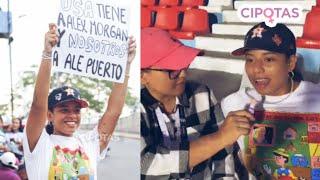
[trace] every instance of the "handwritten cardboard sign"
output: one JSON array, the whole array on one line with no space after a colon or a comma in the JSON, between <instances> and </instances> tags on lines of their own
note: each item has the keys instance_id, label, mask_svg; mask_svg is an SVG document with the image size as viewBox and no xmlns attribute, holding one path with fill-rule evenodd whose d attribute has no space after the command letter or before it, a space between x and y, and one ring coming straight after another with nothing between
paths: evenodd
<instances>
[{"instance_id":1,"label":"handwritten cardboard sign","mask_svg":"<svg viewBox=\"0 0 320 180\"><path fill-rule=\"evenodd\" d=\"M60 0L60 7L56 23L58 27L57 33L60 40L53 52L53 66L55 71L65 72L79 75L118 82L123 82L125 73L128 49L128 30L129 8L118 5L113 1L97 0Z\"/></svg>"}]
</instances>

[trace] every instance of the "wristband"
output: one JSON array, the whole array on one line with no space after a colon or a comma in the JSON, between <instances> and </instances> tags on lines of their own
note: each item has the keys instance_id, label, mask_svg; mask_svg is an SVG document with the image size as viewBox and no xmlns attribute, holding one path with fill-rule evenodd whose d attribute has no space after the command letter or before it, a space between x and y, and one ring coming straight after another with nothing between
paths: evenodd
<instances>
[{"instance_id":1,"label":"wristband","mask_svg":"<svg viewBox=\"0 0 320 180\"><path fill-rule=\"evenodd\" d=\"M45 60L51 60L52 58L52 53L49 53L45 51L43 51L42 54L42 59Z\"/></svg>"}]
</instances>

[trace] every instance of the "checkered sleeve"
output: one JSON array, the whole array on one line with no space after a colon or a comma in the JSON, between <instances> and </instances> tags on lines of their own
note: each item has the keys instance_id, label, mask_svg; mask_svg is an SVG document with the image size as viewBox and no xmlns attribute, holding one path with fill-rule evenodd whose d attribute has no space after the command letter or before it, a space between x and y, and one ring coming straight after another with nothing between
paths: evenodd
<instances>
[{"instance_id":1,"label":"checkered sleeve","mask_svg":"<svg viewBox=\"0 0 320 180\"><path fill-rule=\"evenodd\" d=\"M180 146L181 149L171 150L161 145L161 141L160 132L157 132L157 129L152 127L156 125L151 120L147 120L147 115L144 107L141 104L141 165L141 180L154 179L173 179L186 178L189 171L188 167L189 155L188 148L189 150L189 143L187 142Z\"/></svg>"},{"instance_id":2,"label":"checkered sleeve","mask_svg":"<svg viewBox=\"0 0 320 180\"><path fill-rule=\"evenodd\" d=\"M191 82L186 87L186 92L190 92L187 94L190 104L190 108L186 109L186 113L188 125L188 132L189 140L195 140L201 137L209 134L216 133L223 122L224 118L221 110L220 105L217 101L211 89L206 86L199 84L195 82ZM233 160L232 152L232 148L224 148L209 159L201 163L193 168L191 176L200 179L235 179L234 167Z\"/></svg>"},{"instance_id":3,"label":"checkered sleeve","mask_svg":"<svg viewBox=\"0 0 320 180\"><path fill-rule=\"evenodd\" d=\"M234 157L232 153L233 151L233 147L226 147L213 156L212 161L212 168L213 174L212 178L215 179L226 179L230 180L231 179L235 179ZM219 128L222 124L224 120L224 117L221 108L220 104L216 99L212 91L213 90L209 90L210 104L210 109L211 119L215 119L215 124L213 124L213 129Z\"/></svg>"}]
</instances>

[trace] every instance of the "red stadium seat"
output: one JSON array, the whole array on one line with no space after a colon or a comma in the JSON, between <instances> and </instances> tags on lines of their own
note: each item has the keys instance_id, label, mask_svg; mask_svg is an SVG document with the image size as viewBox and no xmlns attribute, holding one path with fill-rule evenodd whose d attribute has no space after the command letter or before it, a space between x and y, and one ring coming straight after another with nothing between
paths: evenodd
<instances>
[{"instance_id":1,"label":"red stadium seat","mask_svg":"<svg viewBox=\"0 0 320 180\"><path fill-rule=\"evenodd\" d=\"M178 28L179 26L179 12L176 10L172 8L159 8L157 11L155 23L155 27L167 30L174 30Z\"/></svg>"},{"instance_id":2,"label":"red stadium seat","mask_svg":"<svg viewBox=\"0 0 320 180\"><path fill-rule=\"evenodd\" d=\"M206 10L200 9L192 9L184 11L184 15L181 30L181 31L188 32L204 33L208 33L209 31L209 20L208 13Z\"/></svg>"},{"instance_id":3,"label":"red stadium seat","mask_svg":"<svg viewBox=\"0 0 320 180\"><path fill-rule=\"evenodd\" d=\"M173 6L170 8L173 8L180 12L185 12L183 11L189 10L193 8L199 8L196 6L191 7L193 6Z\"/></svg>"},{"instance_id":4,"label":"red stadium seat","mask_svg":"<svg viewBox=\"0 0 320 180\"><path fill-rule=\"evenodd\" d=\"M205 5L205 0L182 0L182 4L180 5L185 6L201 6Z\"/></svg>"},{"instance_id":5,"label":"red stadium seat","mask_svg":"<svg viewBox=\"0 0 320 180\"><path fill-rule=\"evenodd\" d=\"M141 5L146 6L152 6L156 4L156 1L154 0L141 0Z\"/></svg>"},{"instance_id":6,"label":"red stadium seat","mask_svg":"<svg viewBox=\"0 0 320 180\"><path fill-rule=\"evenodd\" d=\"M320 11L320 0L318 0L317 3L318 3L317 6L313 6L311 11L307 14L304 26L303 33L302 37L297 38L296 44L297 42L297 47L306 48L313 48L320 49L320 31L319 27Z\"/></svg>"},{"instance_id":7,"label":"red stadium seat","mask_svg":"<svg viewBox=\"0 0 320 180\"><path fill-rule=\"evenodd\" d=\"M166 6L148 6L148 8L155 12L156 12L160 9L167 8Z\"/></svg>"},{"instance_id":8,"label":"red stadium seat","mask_svg":"<svg viewBox=\"0 0 320 180\"><path fill-rule=\"evenodd\" d=\"M147 27L151 27L152 25L152 12L149 8L143 7L141 7L141 28Z\"/></svg>"},{"instance_id":9,"label":"red stadium seat","mask_svg":"<svg viewBox=\"0 0 320 180\"><path fill-rule=\"evenodd\" d=\"M209 33L209 19L207 11L200 9L192 9L184 11L184 15L182 25L180 29L175 31L173 30L169 31L172 36L179 39L194 39L196 34L204 34Z\"/></svg>"},{"instance_id":10,"label":"red stadium seat","mask_svg":"<svg viewBox=\"0 0 320 180\"><path fill-rule=\"evenodd\" d=\"M159 0L159 6L179 6L180 4L180 0Z\"/></svg>"}]
</instances>

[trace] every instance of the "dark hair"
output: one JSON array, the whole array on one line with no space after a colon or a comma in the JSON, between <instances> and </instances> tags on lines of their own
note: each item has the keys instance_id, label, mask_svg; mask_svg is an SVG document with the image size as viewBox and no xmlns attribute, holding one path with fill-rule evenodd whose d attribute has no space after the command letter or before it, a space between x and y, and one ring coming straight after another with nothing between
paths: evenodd
<instances>
[{"instance_id":1,"label":"dark hair","mask_svg":"<svg viewBox=\"0 0 320 180\"><path fill-rule=\"evenodd\" d=\"M292 71L294 74L293 80L297 82L299 82L303 80L303 77L301 71L298 69L297 64L296 62L296 65L293 71ZM292 55L296 55L294 54L286 53L285 55L284 53L286 60L286 62L289 63L290 58ZM290 75L289 73L288 75Z\"/></svg>"},{"instance_id":2,"label":"dark hair","mask_svg":"<svg viewBox=\"0 0 320 180\"><path fill-rule=\"evenodd\" d=\"M22 164L18 166L18 171L23 170L25 170L26 169L25 164L24 162L23 164Z\"/></svg>"},{"instance_id":3,"label":"dark hair","mask_svg":"<svg viewBox=\"0 0 320 180\"><path fill-rule=\"evenodd\" d=\"M18 132L23 132L22 118L18 117L14 117L11 121L12 121L12 124L14 120L18 120L19 121L19 125ZM12 130L10 131L14 133L14 131Z\"/></svg>"},{"instance_id":4,"label":"dark hair","mask_svg":"<svg viewBox=\"0 0 320 180\"><path fill-rule=\"evenodd\" d=\"M144 68L146 69L141 69L141 72L140 70L141 76L143 73L147 73L150 72L150 69L148 69Z\"/></svg>"},{"instance_id":5,"label":"dark hair","mask_svg":"<svg viewBox=\"0 0 320 180\"><path fill-rule=\"evenodd\" d=\"M53 113L54 107L48 107L48 109L51 113L52 111Z\"/></svg>"},{"instance_id":6,"label":"dark hair","mask_svg":"<svg viewBox=\"0 0 320 180\"><path fill-rule=\"evenodd\" d=\"M303 81L303 76L301 72L295 68L293 71L294 75L293 80L298 82Z\"/></svg>"},{"instance_id":7,"label":"dark hair","mask_svg":"<svg viewBox=\"0 0 320 180\"><path fill-rule=\"evenodd\" d=\"M49 122L48 122L45 128L47 133L50 135L53 134L54 130L54 127L51 121ZM52 113L53 113L54 107L48 107L48 110Z\"/></svg>"},{"instance_id":8,"label":"dark hair","mask_svg":"<svg viewBox=\"0 0 320 180\"><path fill-rule=\"evenodd\" d=\"M266 131L265 136L265 140L267 144L272 144L273 136L273 128L269 127L265 127Z\"/></svg>"},{"instance_id":9,"label":"dark hair","mask_svg":"<svg viewBox=\"0 0 320 180\"><path fill-rule=\"evenodd\" d=\"M289 158L278 153L274 152L272 153L276 156L280 156L286 159L285 162L286 163L288 163L289 159Z\"/></svg>"},{"instance_id":10,"label":"dark hair","mask_svg":"<svg viewBox=\"0 0 320 180\"><path fill-rule=\"evenodd\" d=\"M46 131L49 135L53 134L54 130L54 127L51 121L46 125L45 129L46 127Z\"/></svg>"}]
</instances>

